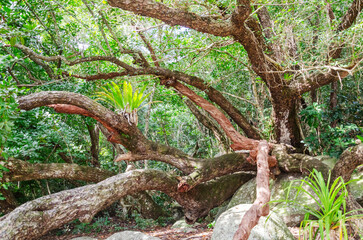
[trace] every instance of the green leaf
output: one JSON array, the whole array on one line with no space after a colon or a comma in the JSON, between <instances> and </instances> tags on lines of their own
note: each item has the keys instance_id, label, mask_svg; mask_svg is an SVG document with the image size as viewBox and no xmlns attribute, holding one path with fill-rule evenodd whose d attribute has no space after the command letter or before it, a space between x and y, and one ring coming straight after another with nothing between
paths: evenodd
<instances>
[{"instance_id":1,"label":"green leaf","mask_svg":"<svg viewBox=\"0 0 363 240\"><path fill-rule=\"evenodd\" d=\"M14 37L10 38L10 45L13 46L16 44L17 37Z\"/></svg>"},{"instance_id":2,"label":"green leaf","mask_svg":"<svg viewBox=\"0 0 363 240\"><path fill-rule=\"evenodd\" d=\"M25 42L24 38L20 36L19 39L22 45L26 44L25 43Z\"/></svg>"}]
</instances>

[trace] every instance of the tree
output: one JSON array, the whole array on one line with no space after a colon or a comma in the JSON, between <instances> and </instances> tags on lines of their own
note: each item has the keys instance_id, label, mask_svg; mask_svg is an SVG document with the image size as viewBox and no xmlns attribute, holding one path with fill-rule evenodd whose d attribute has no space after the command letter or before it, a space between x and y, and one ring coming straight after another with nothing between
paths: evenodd
<instances>
[{"instance_id":1,"label":"tree","mask_svg":"<svg viewBox=\"0 0 363 240\"><path fill-rule=\"evenodd\" d=\"M175 176L153 170L137 170L107 179L98 184L67 191L64 195L52 195L28 203L0 219L4 223L0 235L12 226L15 236L25 234L26 221L37 222L40 215L60 219L50 226L37 225L41 229L32 236L36 237L51 229L78 217L85 221L90 220L96 212L122 196L138 191L154 189L164 191L179 202L186 210L186 218L192 222L223 202L250 176L236 172L242 170L256 170L256 158L266 162L276 175L280 171L301 171L303 165L308 169L316 168L327 169L320 163L305 155L291 155L291 149L279 144L292 145L301 151L302 130L299 121L298 114L303 94L346 78L360 70L361 64L361 23L359 17L363 3L359 0L331 4L327 1L317 1L308 6L291 3L267 3L263 1L253 2L245 0L233 1L132 1L112 0L106 2L68 1L66 6L56 1L40 3L29 1L3 5L2 51L7 54L5 66L9 77L20 87L37 87L50 90L46 85L72 81L78 84L82 79L88 82L124 78L157 83L171 89L187 99L186 104L196 116L201 113L208 117L202 124L215 133L219 139L228 138L232 143L231 148L236 151L243 150L249 153L234 153L207 159L193 157L171 146L151 141L132 122L83 95L66 91L36 91L19 99L19 108L25 110L46 106L53 108L56 112L81 115L95 119L106 128L107 140L114 144L121 144L128 152L118 157L118 161L131 161L152 160L164 162L180 170L183 176ZM232 89L233 85L249 90L244 81L251 83L253 101L244 98L255 107L253 111L262 116L266 100L272 106L274 133L277 144L260 141L264 136L230 99L225 96L224 89ZM97 206L88 206L86 202L77 200L76 195L89 195L91 190L99 193L93 199ZM64 200L84 206L78 213L68 214L66 210L70 205ZM208 189L212 192L223 189L218 198L208 199L203 189ZM28 214L16 227L10 222L21 212ZM105 194L106 189L120 186L124 189ZM226 64L219 63L227 57L235 60ZM219 66L218 71L204 72L215 65ZM130 186L125 179L136 179ZM223 76L231 76L228 82ZM258 126L265 127L262 121ZM229 188L222 187L231 184Z\"/></svg>"}]
</instances>

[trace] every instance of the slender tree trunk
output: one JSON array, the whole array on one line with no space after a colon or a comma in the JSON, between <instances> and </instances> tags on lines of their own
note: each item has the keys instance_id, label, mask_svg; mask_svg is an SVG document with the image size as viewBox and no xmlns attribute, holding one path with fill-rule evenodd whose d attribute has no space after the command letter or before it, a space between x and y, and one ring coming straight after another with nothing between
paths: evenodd
<instances>
[{"instance_id":1,"label":"slender tree trunk","mask_svg":"<svg viewBox=\"0 0 363 240\"><path fill-rule=\"evenodd\" d=\"M331 83L330 101L330 109L332 112L336 109L338 100L337 99L338 87L338 83L336 81ZM337 126L337 119L332 119L330 126L334 128Z\"/></svg>"},{"instance_id":2,"label":"slender tree trunk","mask_svg":"<svg viewBox=\"0 0 363 240\"><path fill-rule=\"evenodd\" d=\"M96 167L100 167L99 158L99 130L97 126L98 125L88 125L87 123L87 128L90 136L91 142L91 147L90 151L92 156L92 165Z\"/></svg>"}]
</instances>

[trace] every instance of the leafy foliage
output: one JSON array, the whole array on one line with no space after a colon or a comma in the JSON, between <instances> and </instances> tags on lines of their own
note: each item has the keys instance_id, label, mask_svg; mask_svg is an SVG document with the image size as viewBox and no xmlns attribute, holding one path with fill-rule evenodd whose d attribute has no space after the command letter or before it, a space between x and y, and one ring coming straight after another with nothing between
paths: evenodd
<instances>
[{"instance_id":1,"label":"leafy foliage","mask_svg":"<svg viewBox=\"0 0 363 240\"><path fill-rule=\"evenodd\" d=\"M314 102L314 103L301 111L301 119L310 127L308 134L304 140L305 145L311 153L316 154L325 154L337 157L341 154L343 150L352 145L355 144L355 137L360 131L359 127L355 123L344 122L340 123L335 127L330 127L331 119L331 111L326 109L326 106L323 104L319 104Z\"/></svg>"},{"instance_id":2,"label":"leafy foliage","mask_svg":"<svg viewBox=\"0 0 363 240\"><path fill-rule=\"evenodd\" d=\"M11 82L3 80L5 81L0 81L0 157L2 154L5 158L7 154L3 152L6 142L11 132L14 125L14 121L16 118L19 111L17 107L18 104L16 103L17 95L22 92L14 85Z\"/></svg>"},{"instance_id":3,"label":"leafy foliage","mask_svg":"<svg viewBox=\"0 0 363 240\"><path fill-rule=\"evenodd\" d=\"M112 84L107 84L108 89L103 87L103 92L98 92L99 99L109 103L116 109L116 111L125 115L130 116L130 121L137 124L137 111L143 107L147 104L141 105L147 98L150 94L143 95L146 88L146 84L142 89L137 89L133 90L131 83L124 81L122 85L123 86L122 91L119 87L115 82L110 83Z\"/></svg>"},{"instance_id":4,"label":"leafy foliage","mask_svg":"<svg viewBox=\"0 0 363 240\"><path fill-rule=\"evenodd\" d=\"M344 239L348 239L348 234L346 224L351 218L363 217L359 215L351 215L351 212L346 212L346 199L348 196L347 186L350 182L345 183L342 177L339 177L332 182L331 181L331 175L330 171L326 182L323 175L314 168L310 175L302 180L297 180L301 182L300 186L293 187L293 181L288 188L286 203L294 204L301 194L307 194L318 206L318 210L308 205L304 205L302 206L305 212L305 215L300 227L304 234L304 239L316 239L319 232L321 239L329 240L331 230L337 229L339 236L344 236ZM291 200L288 199L292 188L297 190L295 197ZM308 186L312 191L311 193L305 186ZM311 217L315 217L312 221Z\"/></svg>"}]
</instances>

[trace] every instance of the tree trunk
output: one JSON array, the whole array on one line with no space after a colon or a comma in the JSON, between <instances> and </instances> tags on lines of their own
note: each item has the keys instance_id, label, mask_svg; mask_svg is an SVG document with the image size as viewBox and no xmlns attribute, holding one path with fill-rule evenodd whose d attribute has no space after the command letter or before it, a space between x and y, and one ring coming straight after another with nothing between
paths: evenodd
<instances>
[{"instance_id":1,"label":"tree trunk","mask_svg":"<svg viewBox=\"0 0 363 240\"><path fill-rule=\"evenodd\" d=\"M0 196L1 196L6 199L4 200L0 200L0 213L4 213L5 214L10 212L18 206L18 204L12 192L9 190L1 188L0 191Z\"/></svg>"},{"instance_id":2,"label":"tree trunk","mask_svg":"<svg viewBox=\"0 0 363 240\"><path fill-rule=\"evenodd\" d=\"M90 136L91 144L90 153L91 151L92 160L91 162L93 166L98 167L100 167L99 158L99 130L97 126L98 125L91 125L87 124L87 128Z\"/></svg>"},{"instance_id":3,"label":"tree trunk","mask_svg":"<svg viewBox=\"0 0 363 240\"><path fill-rule=\"evenodd\" d=\"M278 143L288 144L296 147L298 151L302 150L303 144L301 143L302 139L297 121L298 109L298 102L296 97L292 96L286 96L288 97L283 97L276 99L274 99L273 103L275 131L276 133L276 139Z\"/></svg>"},{"instance_id":4,"label":"tree trunk","mask_svg":"<svg viewBox=\"0 0 363 240\"><path fill-rule=\"evenodd\" d=\"M337 97L338 89L338 84L336 80L335 82L331 83L330 101L330 109L332 112L333 113L336 109L338 101ZM334 114L332 115L333 119L330 125L333 129L334 128L337 126L337 119L334 119Z\"/></svg>"}]
</instances>

